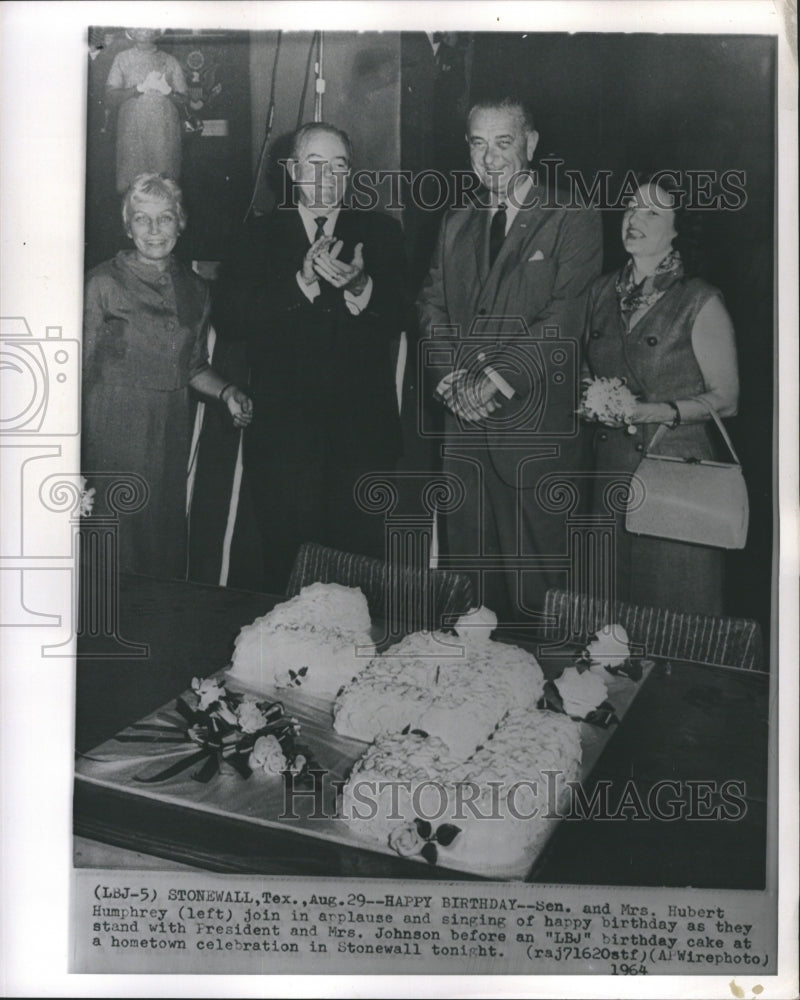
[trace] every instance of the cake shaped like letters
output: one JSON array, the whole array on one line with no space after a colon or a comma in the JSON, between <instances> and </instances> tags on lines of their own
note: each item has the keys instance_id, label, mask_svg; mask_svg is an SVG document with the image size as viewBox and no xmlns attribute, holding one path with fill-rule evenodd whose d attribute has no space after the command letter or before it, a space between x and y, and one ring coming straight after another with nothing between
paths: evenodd
<instances>
[{"instance_id":1,"label":"cake shaped like letters","mask_svg":"<svg viewBox=\"0 0 800 1000\"><path fill-rule=\"evenodd\" d=\"M356 833L406 856L420 855L431 863L471 866L488 871L534 858L555 826L568 789L567 783L578 779L581 753L578 725L565 715L528 707L509 710L488 738L463 760L452 754L443 740L420 731L380 736L355 765L341 795L341 814Z\"/></svg>"},{"instance_id":2,"label":"cake shaped like letters","mask_svg":"<svg viewBox=\"0 0 800 1000\"><path fill-rule=\"evenodd\" d=\"M477 629L472 623L480 618L472 614L461 618L456 626L457 636L442 632L413 633L371 660L364 670L338 696L334 705L334 728L343 735L368 742L381 735L400 732L405 728L421 730L442 740L456 759L464 760L482 739L488 736L511 707L534 705L542 693L545 680L536 658L521 648L489 639L491 629L484 620Z\"/></svg>"},{"instance_id":3,"label":"cake shaped like letters","mask_svg":"<svg viewBox=\"0 0 800 1000\"><path fill-rule=\"evenodd\" d=\"M370 661L362 673L341 692L334 705L335 729L345 735L373 742L352 769L341 796L341 815L358 835L404 855L419 855L430 862L489 870L521 863L535 855L552 829L568 781L577 779L581 755L579 728L571 718L534 707L544 688L544 676L534 656L521 648L490 639L497 618L483 607L458 620L455 636L444 632L412 634Z\"/></svg>"},{"instance_id":4,"label":"cake shaped like letters","mask_svg":"<svg viewBox=\"0 0 800 1000\"><path fill-rule=\"evenodd\" d=\"M276 687L299 687L314 695L331 698L360 671L375 649L370 634L371 623L366 599L360 589L334 584L315 583L303 588L298 595L283 603L241 630L236 640L230 677L261 693Z\"/></svg>"}]
</instances>

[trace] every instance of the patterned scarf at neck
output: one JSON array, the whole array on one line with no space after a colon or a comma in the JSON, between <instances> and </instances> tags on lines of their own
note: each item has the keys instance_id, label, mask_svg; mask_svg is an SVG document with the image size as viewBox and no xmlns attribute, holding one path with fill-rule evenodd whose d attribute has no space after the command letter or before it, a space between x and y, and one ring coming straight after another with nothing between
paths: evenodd
<instances>
[{"instance_id":1,"label":"patterned scarf at neck","mask_svg":"<svg viewBox=\"0 0 800 1000\"><path fill-rule=\"evenodd\" d=\"M680 253L674 249L661 261L655 271L636 284L633 275L633 260L629 259L619 275L615 286L620 308L624 316L642 309L648 309L664 295L669 288L684 276L684 270Z\"/></svg>"}]
</instances>

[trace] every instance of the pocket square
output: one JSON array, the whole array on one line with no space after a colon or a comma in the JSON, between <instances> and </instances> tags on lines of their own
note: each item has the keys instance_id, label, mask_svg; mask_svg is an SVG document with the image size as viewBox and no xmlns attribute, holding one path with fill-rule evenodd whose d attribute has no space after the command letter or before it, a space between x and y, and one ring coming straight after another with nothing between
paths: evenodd
<instances>
[{"instance_id":1,"label":"pocket square","mask_svg":"<svg viewBox=\"0 0 800 1000\"><path fill-rule=\"evenodd\" d=\"M541 250L536 250L536 252L530 257L528 259L529 262L543 260L544 256Z\"/></svg>"}]
</instances>

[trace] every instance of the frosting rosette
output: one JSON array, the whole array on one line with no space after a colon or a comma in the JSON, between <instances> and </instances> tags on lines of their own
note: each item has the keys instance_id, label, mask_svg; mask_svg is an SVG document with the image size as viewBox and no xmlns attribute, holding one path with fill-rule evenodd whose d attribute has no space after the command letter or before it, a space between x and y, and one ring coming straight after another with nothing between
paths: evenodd
<instances>
[{"instance_id":1,"label":"frosting rosette","mask_svg":"<svg viewBox=\"0 0 800 1000\"><path fill-rule=\"evenodd\" d=\"M409 823L395 828L390 832L388 840L390 847L398 854L402 856L412 856L420 853L426 842L425 838L421 836L415 823Z\"/></svg>"},{"instance_id":2,"label":"frosting rosette","mask_svg":"<svg viewBox=\"0 0 800 1000\"><path fill-rule=\"evenodd\" d=\"M604 626L598 630L595 637L587 646L585 650L586 657L590 662L590 670L598 671L608 666L613 667L621 666L630 654L629 638L624 627L617 623Z\"/></svg>"},{"instance_id":3,"label":"frosting rosette","mask_svg":"<svg viewBox=\"0 0 800 1000\"><path fill-rule=\"evenodd\" d=\"M583 718L603 703L607 695L607 687L602 677L587 670L581 671L574 667L566 667L559 678L553 682L562 700L565 714L575 717Z\"/></svg>"},{"instance_id":4,"label":"frosting rosette","mask_svg":"<svg viewBox=\"0 0 800 1000\"><path fill-rule=\"evenodd\" d=\"M460 638L487 642L491 639L491 634L497 628L498 620L496 614L484 605L479 607L471 609L459 618L455 626L455 630Z\"/></svg>"}]
</instances>

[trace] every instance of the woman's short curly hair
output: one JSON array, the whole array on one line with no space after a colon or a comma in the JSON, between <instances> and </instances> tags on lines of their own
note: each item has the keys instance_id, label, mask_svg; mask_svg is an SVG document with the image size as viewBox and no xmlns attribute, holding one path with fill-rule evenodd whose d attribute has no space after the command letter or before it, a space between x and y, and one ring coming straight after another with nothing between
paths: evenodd
<instances>
[{"instance_id":1,"label":"woman's short curly hair","mask_svg":"<svg viewBox=\"0 0 800 1000\"><path fill-rule=\"evenodd\" d=\"M144 173L138 175L133 181L123 197L122 204L122 216L126 232L130 230L130 221L136 202L148 198L158 198L171 202L178 218L179 231L183 232L187 223L187 219L183 204L183 197L181 189L177 183L172 179L156 173Z\"/></svg>"},{"instance_id":2,"label":"woman's short curly hair","mask_svg":"<svg viewBox=\"0 0 800 1000\"><path fill-rule=\"evenodd\" d=\"M673 248L680 252L685 272L688 276L695 276L702 270L704 262L703 242L705 226L703 213L691 207L688 203L688 191L681 185L679 173L672 171L657 171L659 172L641 174L640 186L655 185L671 196L676 234L673 240Z\"/></svg>"}]
</instances>

